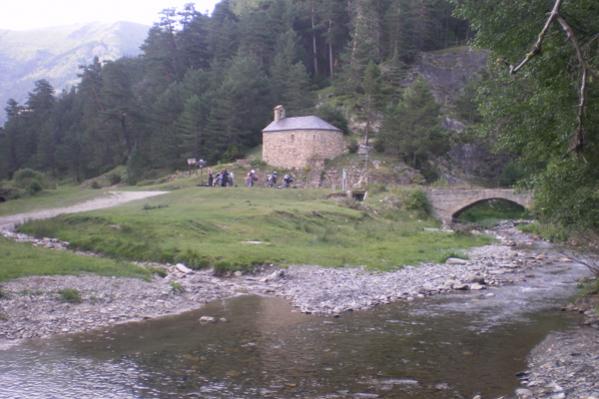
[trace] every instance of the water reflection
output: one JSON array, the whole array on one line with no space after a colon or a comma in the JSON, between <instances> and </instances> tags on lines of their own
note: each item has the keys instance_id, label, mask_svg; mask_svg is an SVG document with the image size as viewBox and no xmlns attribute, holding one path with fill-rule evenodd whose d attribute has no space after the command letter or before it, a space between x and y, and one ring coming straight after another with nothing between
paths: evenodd
<instances>
[{"instance_id":1,"label":"water reflection","mask_svg":"<svg viewBox=\"0 0 599 399\"><path fill-rule=\"evenodd\" d=\"M213 303L202 310L176 317L127 325L95 333L39 342L0 353L0 398L278 398L471 398L477 393L492 397L511 392L517 384L514 374L524 368L526 355L549 331L566 327L569 321L559 312L542 312L486 329L470 328L480 321L480 314L451 310L455 303L450 300L389 305L372 311L345 315L338 319L309 316L294 312L284 300L256 297L242 297L227 301ZM202 325L198 319L203 315L227 318L226 322ZM437 309L432 314L425 309Z\"/></svg>"}]
</instances>

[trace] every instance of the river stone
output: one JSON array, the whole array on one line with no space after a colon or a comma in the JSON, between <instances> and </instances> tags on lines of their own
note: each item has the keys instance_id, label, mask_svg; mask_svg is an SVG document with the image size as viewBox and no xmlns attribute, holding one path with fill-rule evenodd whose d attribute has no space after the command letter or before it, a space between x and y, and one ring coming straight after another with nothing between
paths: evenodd
<instances>
[{"instance_id":1,"label":"river stone","mask_svg":"<svg viewBox=\"0 0 599 399\"><path fill-rule=\"evenodd\" d=\"M527 399L532 398L533 393L529 390L524 388L518 388L520 389L516 389L515 393L517 398L520 399Z\"/></svg>"},{"instance_id":2,"label":"river stone","mask_svg":"<svg viewBox=\"0 0 599 399\"><path fill-rule=\"evenodd\" d=\"M179 263L175 266L178 271L185 274L188 274L192 272L192 270L184 265L185 264Z\"/></svg>"},{"instance_id":3,"label":"river stone","mask_svg":"<svg viewBox=\"0 0 599 399\"><path fill-rule=\"evenodd\" d=\"M214 317L208 316L201 316L199 320L201 324L202 323L212 323L216 322L216 319Z\"/></svg>"},{"instance_id":4,"label":"river stone","mask_svg":"<svg viewBox=\"0 0 599 399\"><path fill-rule=\"evenodd\" d=\"M470 290L482 290L486 289L486 286L482 285L478 283L474 283L469 286Z\"/></svg>"},{"instance_id":5,"label":"river stone","mask_svg":"<svg viewBox=\"0 0 599 399\"><path fill-rule=\"evenodd\" d=\"M453 265L464 265L468 263L466 260L459 258L451 257L446 260L446 264Z\"/></svg>"}]
</instances>

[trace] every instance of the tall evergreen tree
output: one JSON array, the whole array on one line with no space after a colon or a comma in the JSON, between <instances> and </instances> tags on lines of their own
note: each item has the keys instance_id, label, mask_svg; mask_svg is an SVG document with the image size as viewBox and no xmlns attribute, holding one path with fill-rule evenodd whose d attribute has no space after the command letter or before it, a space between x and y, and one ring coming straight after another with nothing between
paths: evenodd
<instances>
[{"instance_id":1,"label":"tall evergreen tree","mask_svg":"<svg viewBox=\"0 0 599 399\"><path fill-rule=\"evenodd\" d=\"M426 83L423 79L417 79L404 93L401 101L386 113L377 147L385 152L396 156L411 166L422 170L427 175L429 171L428 160L431 156L440 155L447 151L448 145L447 138L442 131L440 117L440 107L436 102Z\"/></svg>"}]
</instances>

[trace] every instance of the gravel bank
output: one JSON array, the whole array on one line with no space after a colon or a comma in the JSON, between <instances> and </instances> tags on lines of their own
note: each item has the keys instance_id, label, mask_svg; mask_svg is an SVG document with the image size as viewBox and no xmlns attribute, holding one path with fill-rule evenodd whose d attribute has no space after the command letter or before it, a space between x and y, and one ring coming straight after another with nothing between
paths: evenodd
<instances>
[{"instance_id":1,"label":"gravel bank","mask_svg":"<svg viewBox=\"0 0 599 399\"><path fill-rule=\"evenodd\" d=\"M497 232L499 243L474 249L469 252L469 260L453 259L442 265L426 264L383 273L369 272L361 268L334 269L303 265L280 269L268 267L252 275L238 275L222 278L214 277L211 271L192 271L182 266L168 266L168 275L164 278L157 277L148 282L134 279L81 276L30 277L15 280L1 285L6 297L0 300L0 341L6 343L33 337L44 337L56 334L78 332L136 320L174 314L197 308L209 301L244 294L273 295L288 298L298 310L307 313L337 315L347 311L368 309L380 304L401 300L409 300L459 290L484 290L494 286L514 283L525 278L526 271L557 259L557 255L532 253L521 248L532 245L533 241L510 226ZM66 288L76 289L82 294L82 304L65 303L60 299L59 291Z\"/></svg>"},{"instance_id":2,"label":"gravel bank","mask_svg":"<svg viewBox=\"0 0 599 399\"><path fill-rule=\"evenodd\" d=\"M571 331L551 334L539 345L532 352L529 358L529 371L522 376L523 388L520 389L518 398L550 399L599 399L599 330L587 327L581 327Z\"/></svg>"}]
</instances>

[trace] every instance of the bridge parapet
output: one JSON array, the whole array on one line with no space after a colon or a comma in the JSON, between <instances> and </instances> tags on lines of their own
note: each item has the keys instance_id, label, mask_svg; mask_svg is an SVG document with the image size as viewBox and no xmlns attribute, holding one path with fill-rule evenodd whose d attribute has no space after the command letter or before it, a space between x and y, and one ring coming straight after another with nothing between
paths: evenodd
<instances>
[{"instance_id":1,"label":"bridge parapet","mask_svg":"<svg viewBox=\"0 0 599 399\"><path fill-rule=\"evenodd\" d=\"M528 192L517 192L512 189L462 189L432 188L427 191L427 196L432 208L433 215L447 225L451 223L455 215L459 212L479 202L495 199L501 199L516 203L528 209L532 206L532 193Z\"/></svg>"}]
</instances>

